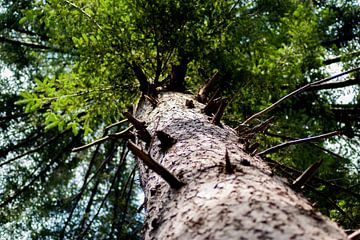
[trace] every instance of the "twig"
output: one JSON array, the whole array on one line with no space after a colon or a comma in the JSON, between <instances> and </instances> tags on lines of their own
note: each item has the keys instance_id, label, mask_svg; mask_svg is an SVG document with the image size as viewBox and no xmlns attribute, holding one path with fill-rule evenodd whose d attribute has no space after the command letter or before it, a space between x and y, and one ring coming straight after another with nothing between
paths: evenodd
<instances>
[{"instance_id":1,"label":"twig","mask_svg":"<svg viewBox=\"0 0 360 240\"><path fill-rule=\"evenodd\" d=\"M122 131L114 134L111 134L109 135L96 140L88 144L78 147L72 149L72 152L77 152L85 149L100 143L104 142L109 139L117 138L125 136L126 133L130 131L133 127L134 126L129 126L129 127Z\"/></svg>"},{"instance_id":2,"label":"twig","mask_svg":"<svg viewBox=\"0 0 360 240\"><path fill-rule=\"evenodd\" d=\"M164 179L172 188L177 189L178 189L184 185L184 183L182 182L165 168L160 164L154 160L153 160L151 156L143 151L131 141L129 141L127 145L130 150L132 151L134 155L141 159L144 164Z\"/></svg>"},{"instance_id":3,"label":"twig","mask_svg":"<svg viewBox=\"0 0 360 240\"><path fill-rule=\"evenodd\" d=\"M50 144L55 141L60 137L64 135L66 133L70 131L68 130L66 130L61 133L50 139L44 143L35 148L28 151L22 154L16 156L6 161L0 163L0 167L1 167L14 161L20 158L30 154L38 151L47 145Z\"/></svg>"},{"instance_id":4,"label":"twig","mask_svg":"<svg viewBox=\"0 0 360 240\"><path fill-rule=\"evenodd\" d=\"M321 196L335 208L344 216L348 218L351 221L353 221L341 208L326 195L316 189L309 184L305 184L308 189ZM265 158L266 161L270 162L279 166L280 166L279 170L283 172L284 174L288 176L288 178L292 178L293 176L289 173L289 169L291 171L298 172L299 174L299 171L286 166L279 163L269 158ZM337 187L341 190L345 190L341 187L327 182L327 181L317 178L313 178L318 181L321 180L324 184L332 186ZM282 167L287 169L286 170L282 169Z\"/></svg>"},{"instance_id":5,"label":"twig","mask_svg":"<svg viewBox=\"0 0 360 240\"><path fill-rule=\"evenodd\" d=\"M121 158L114 176L111 182L111 184L108 191L103 198L99 207L97 211L89 223L86 228L81 234L78 239L82 239L86 234L90 228L90 227L94 221L97 217L103 205L113 189L115 185L120 179L120 173L125 162L125 159L128 151L125 151L125 148L123 148L122 156ZM130 176L132 174L131 172Z\"/></svg>"},{"instance_id":6,"label":"twig","mask_svg":"<svg viewBox=\"0 0 360 240\"><path fill-rule=\"evenodd\" d=\"M94 18L93 20L93 17L81 8L75 4L67 0L64 0L66 3L78 10L87 17L101 30L102 30L102 28L95 20Z\"/></svg>"},{"instance_id":7,"label":"twig","mask_svg":"<svg viewBox=\"0 0 360 240\"><path fill-rule=\"evenodd\" d=\"M122 124L128 121L128 119L124 119L115 123L113 123L104 128L105 131L111 128Z\"/></svg>"},{"instance_id":8,"label":"twig","mask_svg":"<svg viewBox=\"0 0 360 240\"><path fill-rule=\"evenodd\" d=\"M350 79L343 81L327 83L312 85L308 90L312 91L316 90L331 89L341 88L354 85L360 84L360 78L353 78L355 79Z\"/></svg>"},{"instance_id":9,"label":"twig","mask_svg":"<svg viewBox=\"0 0 360 240\"><path fill-rule=\"evenodd\" d=\"M293 178L293 175L294 174L297 174L298 175L302 173L298 170L285 165L278 162L268 157L263 157L264 160L275 167L275 168L279 169L284 173L292 178ZM334 184L322 179L317 177L313 177L313 180L317 183L319 183L327 186L327 187L336 189L340 191L348 194L360 200L360 194L355 193L352 191L348 189L338 185ZM292 174L289 173L292 172Z\"/></svg>"},{"instance_id":10,"label":"twig","mask_svg":"<svg viewBox=\"0 0 360 240\"><path fill-rule=\"evenodd\" d=\"M247 119L242 123L242 125L246 125L247 124L252 120L270 111L275 108L281 103L289 98L301 93L313 86L315 85L319 85L320 84L347 74L360 70L360 66L356 68L352 69L324 79L305 85L286 95L273 104L261 111L257 113L256 113Z\"/></svg>"},{"instance_id":11,"label":"twig","mask_svg":"<svg viewBox=\"0 0 360 240\"><path fill-rule=\"evenodd\" d=\"M270 124L274 118L274 116L271 116L271 117L262 122L261 122L257 125L252 128L249 128L242 124L241 124L237 127L234 129L237 131L238 135L246 135L252 133L263 133L270 125Z\"/></svg>"},{"instance_id":12,"label":"twig","mask_svg":"<svg viewBox=\"0 0 360 240\"><path fill-rule=\"evenodd\" d=\"M317 141L322 139L327 138L334 136L343 134L343 132L341 131L334 131L332 132L316 136L299 139L294 140L283 143L267 149L257 154L258 155L260 156L268 154L273 152L279 149L286 147L290 145L298 144L302 143L309 142Z\"/></svg>"}]
</instances>

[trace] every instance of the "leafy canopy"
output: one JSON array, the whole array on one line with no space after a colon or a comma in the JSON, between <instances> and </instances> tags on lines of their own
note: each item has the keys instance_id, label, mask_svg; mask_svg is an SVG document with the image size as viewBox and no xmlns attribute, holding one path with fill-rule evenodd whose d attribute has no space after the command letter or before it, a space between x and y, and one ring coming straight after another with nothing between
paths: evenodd
<instances>
[{"instance_id":1,"label":"leafy canopy","mask_svg":"<svg viewBox=\"0 0 360 240\"><path fill-rule=\"evenodd\" d=\"M81 128L88 134L102 122L109 123L121 118L121 112L139 97L137 76L134 72L135 66L140 66L146 77L148 82L158 87L164 84L162 80L170 73L171 67L184 61L188 62L189 67L186 83L193 90L204 81L206 76L198 76L201 70L207 75L216 70L226 75L226 88L236 84L253 86L254 91L284 84L294 87L297 79L304 77L302 68L311 68L320 66L323 49L319 46L316 30L316 18L311 9L294 1L285 1L271 8L264 8L263 3L234 1L106 1L56 1L38 2L35 8L26 10L19 22L25 26L44 25L48 36L48 46L57 51L53 57L61 56L70 60L62 62L61 69L35 77L35 85L32 91L22 92L23 99L17 103L27 103L27 111L35 110L49 104L48 110L43 114L47 130L56 126L60 130L71 128L76 135ZM267 98L277 97L286 91L279 91L274 87ZM257 99L264 102L269 99Z\"/></svg>"},{"instance_id":2,"label":"leafy canopy","mask_svg":"<svg viewBox=\"0 0 360 240\"><path fill-rule=\"evenodd\" d=\"M256 0L252 1L152 0L46 0L3 0L0 9L0 52L2 65L12 70L13 76L1 79L1 169L0 207L4 209L0 218L5 227L0 229L3 233L23 235L26 230L33 237L64 238L130 238L138 234L141 218L136 212L137 201L132 158L128 157L122 141L111 141L76 155L71 153L71 149L94 139L127 128L126 123L103 133L104 126L123 118L122 112L137 102L142 94L152 94L154 89L187 91L195 94L200 85L218 71L221 79L217 84L218 92L231 99L225 119L229 125L236 126L247 117L264 108L298 87L326 76L328 68L349 69L359 65L359 4L354 1L336 1ZM357 157L359 130L359 88L350 87L354 98L349 104L339 104L332 85L310 90L287 101L272 113L277 117L268 131L256 138L264 148L280 143L285 140L347 128L352 129L355 138L339 137L330 141L289 147L271 156L283 165L273 165L281 174L294 180L299 174L294 168L303 170L318 159L324 159L324 164L317 175L325 179L334 179L336 185L317 181L310 183L316 191L305 192L318 203L321 210L337 220L347 228L355 228L359 222L359 171ZM360 76L355 73L342 80L352 80L356 85ZM337 185L354 187L345 190ZM324 195L338 199L329 201ZM177 85L171 85L176 79L180 79Z\"/></svg>"}]
</instances>

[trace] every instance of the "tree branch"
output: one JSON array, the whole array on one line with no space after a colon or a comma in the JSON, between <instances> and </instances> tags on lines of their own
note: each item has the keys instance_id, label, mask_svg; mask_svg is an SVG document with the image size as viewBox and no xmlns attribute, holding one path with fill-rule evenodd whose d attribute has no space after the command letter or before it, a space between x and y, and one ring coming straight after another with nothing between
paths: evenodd
<instances>
[{"instance_id":1,"label":"tree branch","mask_svg":"<svg viewBox=\"0 0 360 240\"><path fill-rule=\"evenodd\" d=\"M257 154L258 155L260 156L269 154L270 153L274 152L279 149L292 145L308 142L318 141L319 140L343 134L343 132L341 131L336 131L332 132L316 136L306 138L298 139L286 142L275 146L267 149Z\"/></svg>"},{"instance_id":2,"label":"tree branch","mask_svg":"<svg viewBox=\"0 0 360 240\"><path fill-rule=\"evenodd\" d=\"M4 207L5 206L13 201L18 197L24 192L28 190L33 184L43 176L46 174L46 173L55 162L66 152L71 149L72 145L74 145L78 139L77 137L73 138L71 142L70 142L65 146L64 151L60 151L41 171L26 184L24 185L17 191L11 196L9 197L0 204L0 208ZM58 167L54 167L56 168L52 170L54 170Z\"/></svg>"},{"instance_id":3,"label":"tree branch","mask_svg":"<svg viewBox=\"0 0 360 240\"><path fill-rule=\"evenodd\" d=\"M77 152L86 149L90 147L101 143L104 142L109 139L117 138L121 138L126 136L126 132L127 134L133 127L134 126L130 126L124 130L120 132L114 133L116 134L111 134L96 140L88 144L78 147L72 149L72 152Z\"/></svg>"},{"instance_id":4,"label":"tree branch","mask_svg":"<svg viewBox=\"0 0 360 240\"><path fill-rule=\"evenodd\" d=\"M67 0L64 0L67 4L76 9L86 16L87 17L101 30L102 30L102 28L95 20L94 18L81 8L75 4Z\"/></svg>"},{"instance_id":5,"label":"tree branch","mask_svg":"<svg viewBox=\"0 0 360 240\"><path fill-rule=\"evenodd\" d=\"M346 87L354 85L360 84L360 78L354 78L356 79L351 79L343 81L337 82L326 83L313 85L307 90L314 91L328 89L333 89Z\"/></svg>"},{"instance_id":6,"label":"tree branch","mask_svg":"<svg viewBox=\"0 0 360 240\"><path fill-rule=\"evenodd\" d=\"M298 189L302 187L306 182L308 182L311 177L312 177L322 164L323 162L323 160L319 160L308 167L297 179L293 181L292 186L294 189Z\"/></svg>"},{"instance_id":7,"label":"tree branch","mask_svg":"<svg viewBox=\"0 0 360 240\"><path fill-rule=\"evenodd\" d=\"M10 163L20 158L32 153L36 152L41 149L47 145L48 145L55 141L66 133L70 131L68 130L66 130L50 139L44 143L35 148L28 151L22 154L16 156L10 159L0 163L0 168L5 165Z\"/></svg>"},{"instance_id":8,"label":"tree branch","mask_svg":"<svg viewBox=\"0 0 360 240\"><path fill-rule=\"evenodd\" d=\"M293 175L296 174L301 174L301 171L298 170L282 164L268 157L263 156L262 158L267 162L272 165L276 168L280 168L283 173L285 173L293 178ZM312 181L316 181L317 183L325 185L329 187L340 191L348 194L360 200L360 194L358 194L348 189L338 185L332 183L317 177L314 177ZM291 171L293 174L290 174ZM281 168L285 168L283 169L281 169Z\"/></svg>"},{"instance_id":9,"label":"tree branch","mask_svg":"<svg viewBox=\"0 0 360 240\"><path fill-rule=\"evenodd\" d=\"M219 79L220 77L219 72L216 72L206 83L205 85L201 87L196 98L199 102L204 103L206 102L210 92L214 89L215 84Z\"/></svg>"},{"instance_id":10,"label":"tree branch","mask_svg":"<svg viewBox=\"0 0 360 240\"><path fill-rule=\"evenodd\" d=\"M242 123L242 125L246 125L247 124L252 120L272 110L278 106L284 101L288 99L305 91L311 87L315 85L318 85L331 80L338 77L348 74L352 72L359 71L360 67L355 68L338 74L327 78L322 79L318 81L305 85L286 95L277 101L273 104L261 111L257 113L256 113L247 119Z\"/></svg>"},{"instance_id":11,"label":"tree branch","mask_svg":"<svg viewBox=\"0 0 360 240\"><path fill-rule=\"evenodd\" d=\"M133 115L128 112L123 112L124 115L128 120L135 128L140 139L143 140L148 146L150 143L152 138L150 134L146 128L145 122L140 121L133 116Z\"/></svg>"},{"instance_id":12,"label":"tree branch","mask_svg":"<svg viewBox=\"0 0 360 240\"><path fill-rule=\"evenodd\" d=\"M32 43L24 42L17 40L11 39L1 36L0 37L0 41L3 42L19 46L24 46L32 49L45 50L50 50L55 52L64 53L66 52L62 49L57 48L43 45Z\"/></svg>"},{"instance_id":13,"label":"tree branch","mask_svg":"<svg viewBox=\"0 0 360 240\"><path fill-rule=\"evenodd\" d=\"M330 65L330 64L339 62L343 59L348 56L355 57L359 55L360 55L360 51L354 51L356 52L352 52L344 56L339 56L325 60L323 62L324 65Z\"/></svg>"}]
</instances>

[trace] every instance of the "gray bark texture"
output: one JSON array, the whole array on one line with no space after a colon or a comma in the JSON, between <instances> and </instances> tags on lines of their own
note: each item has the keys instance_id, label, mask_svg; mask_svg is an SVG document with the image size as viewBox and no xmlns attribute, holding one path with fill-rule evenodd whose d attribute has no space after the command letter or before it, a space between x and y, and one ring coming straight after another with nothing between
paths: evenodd
<instances>
[{"instance_id":1,"label":"gray bark texture","mask_svg":"<svg viewBox=\"0 0 360 240\"><path fill-rule=\"evenodd\" d=\"M302 239L306 240L317 239L348 239L344 231L335 224L314 210L307 200L290 188L285 180L272 174L271 170L261 158L251 156L243 151L243 145L239 143L239 137L234 130L225 125L219 126L212 124L210 118L201 112L204 105L195 101L192 95L168 92L159 94L159 104L155 108L145 100L140 102L136 111L136 117L145 122L152 138L149 148L145 150L145 144L138 143L152 158L166 168L185 185L178 189L174 189L158 175L138 161L140 169L141 182L145 195L145 210L144 239L182 239L186 240L209 239L275 239ZM177 141L169 149L161 149L161 143L156 135L156 131L163 131ZM226 150L233 168L233 174L226 170L225 158ZM195 108L190 108L185 106L186 99L194 101Z\"/></svg>"}]
</instances>

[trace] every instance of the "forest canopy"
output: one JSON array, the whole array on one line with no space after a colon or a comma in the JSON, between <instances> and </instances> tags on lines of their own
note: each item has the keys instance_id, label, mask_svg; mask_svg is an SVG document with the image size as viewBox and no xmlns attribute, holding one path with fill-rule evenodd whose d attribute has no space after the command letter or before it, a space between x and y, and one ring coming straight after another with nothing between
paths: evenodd
<instances>
[{"instance_id":1,"label":"forest canopy","mask_svg":"<svg viewBox=\"0 0 360 240\"><path fill-rule=\"evenodd\" d=\"M2 236L52 239L97 238L139 238L142 220L139 182L134 159L126 148L126 141L115 134L121 132L128 133L130 126L123 113L134 107L141 97L163 91L179 91L196 95L200 86L214 77L218 78L211 95L228 99L224 122L235 128L252 115L270 106L283 97L301 87L344 72L348 72L323 83L310 85L305 91L286 100L272 110L248 123L252 127L271 119L270 126L252 140L251 145L259 143L259 152L286 141L335 132L336 136L283 148L266 155L274 172L293 181L310 165L322 159L322 166L302 191L315 203L317 208L347 229L360 228L360 162L359 147L360 127L359 82L360 4L356 1L333 0L329 1L267 0L242 1L164 0L46 0L3 0L0 4L0 69L2 73L0 81L0 232ZM98 142L76 153L72 150L95 141Z\"/></svg>"}]
</instances>

